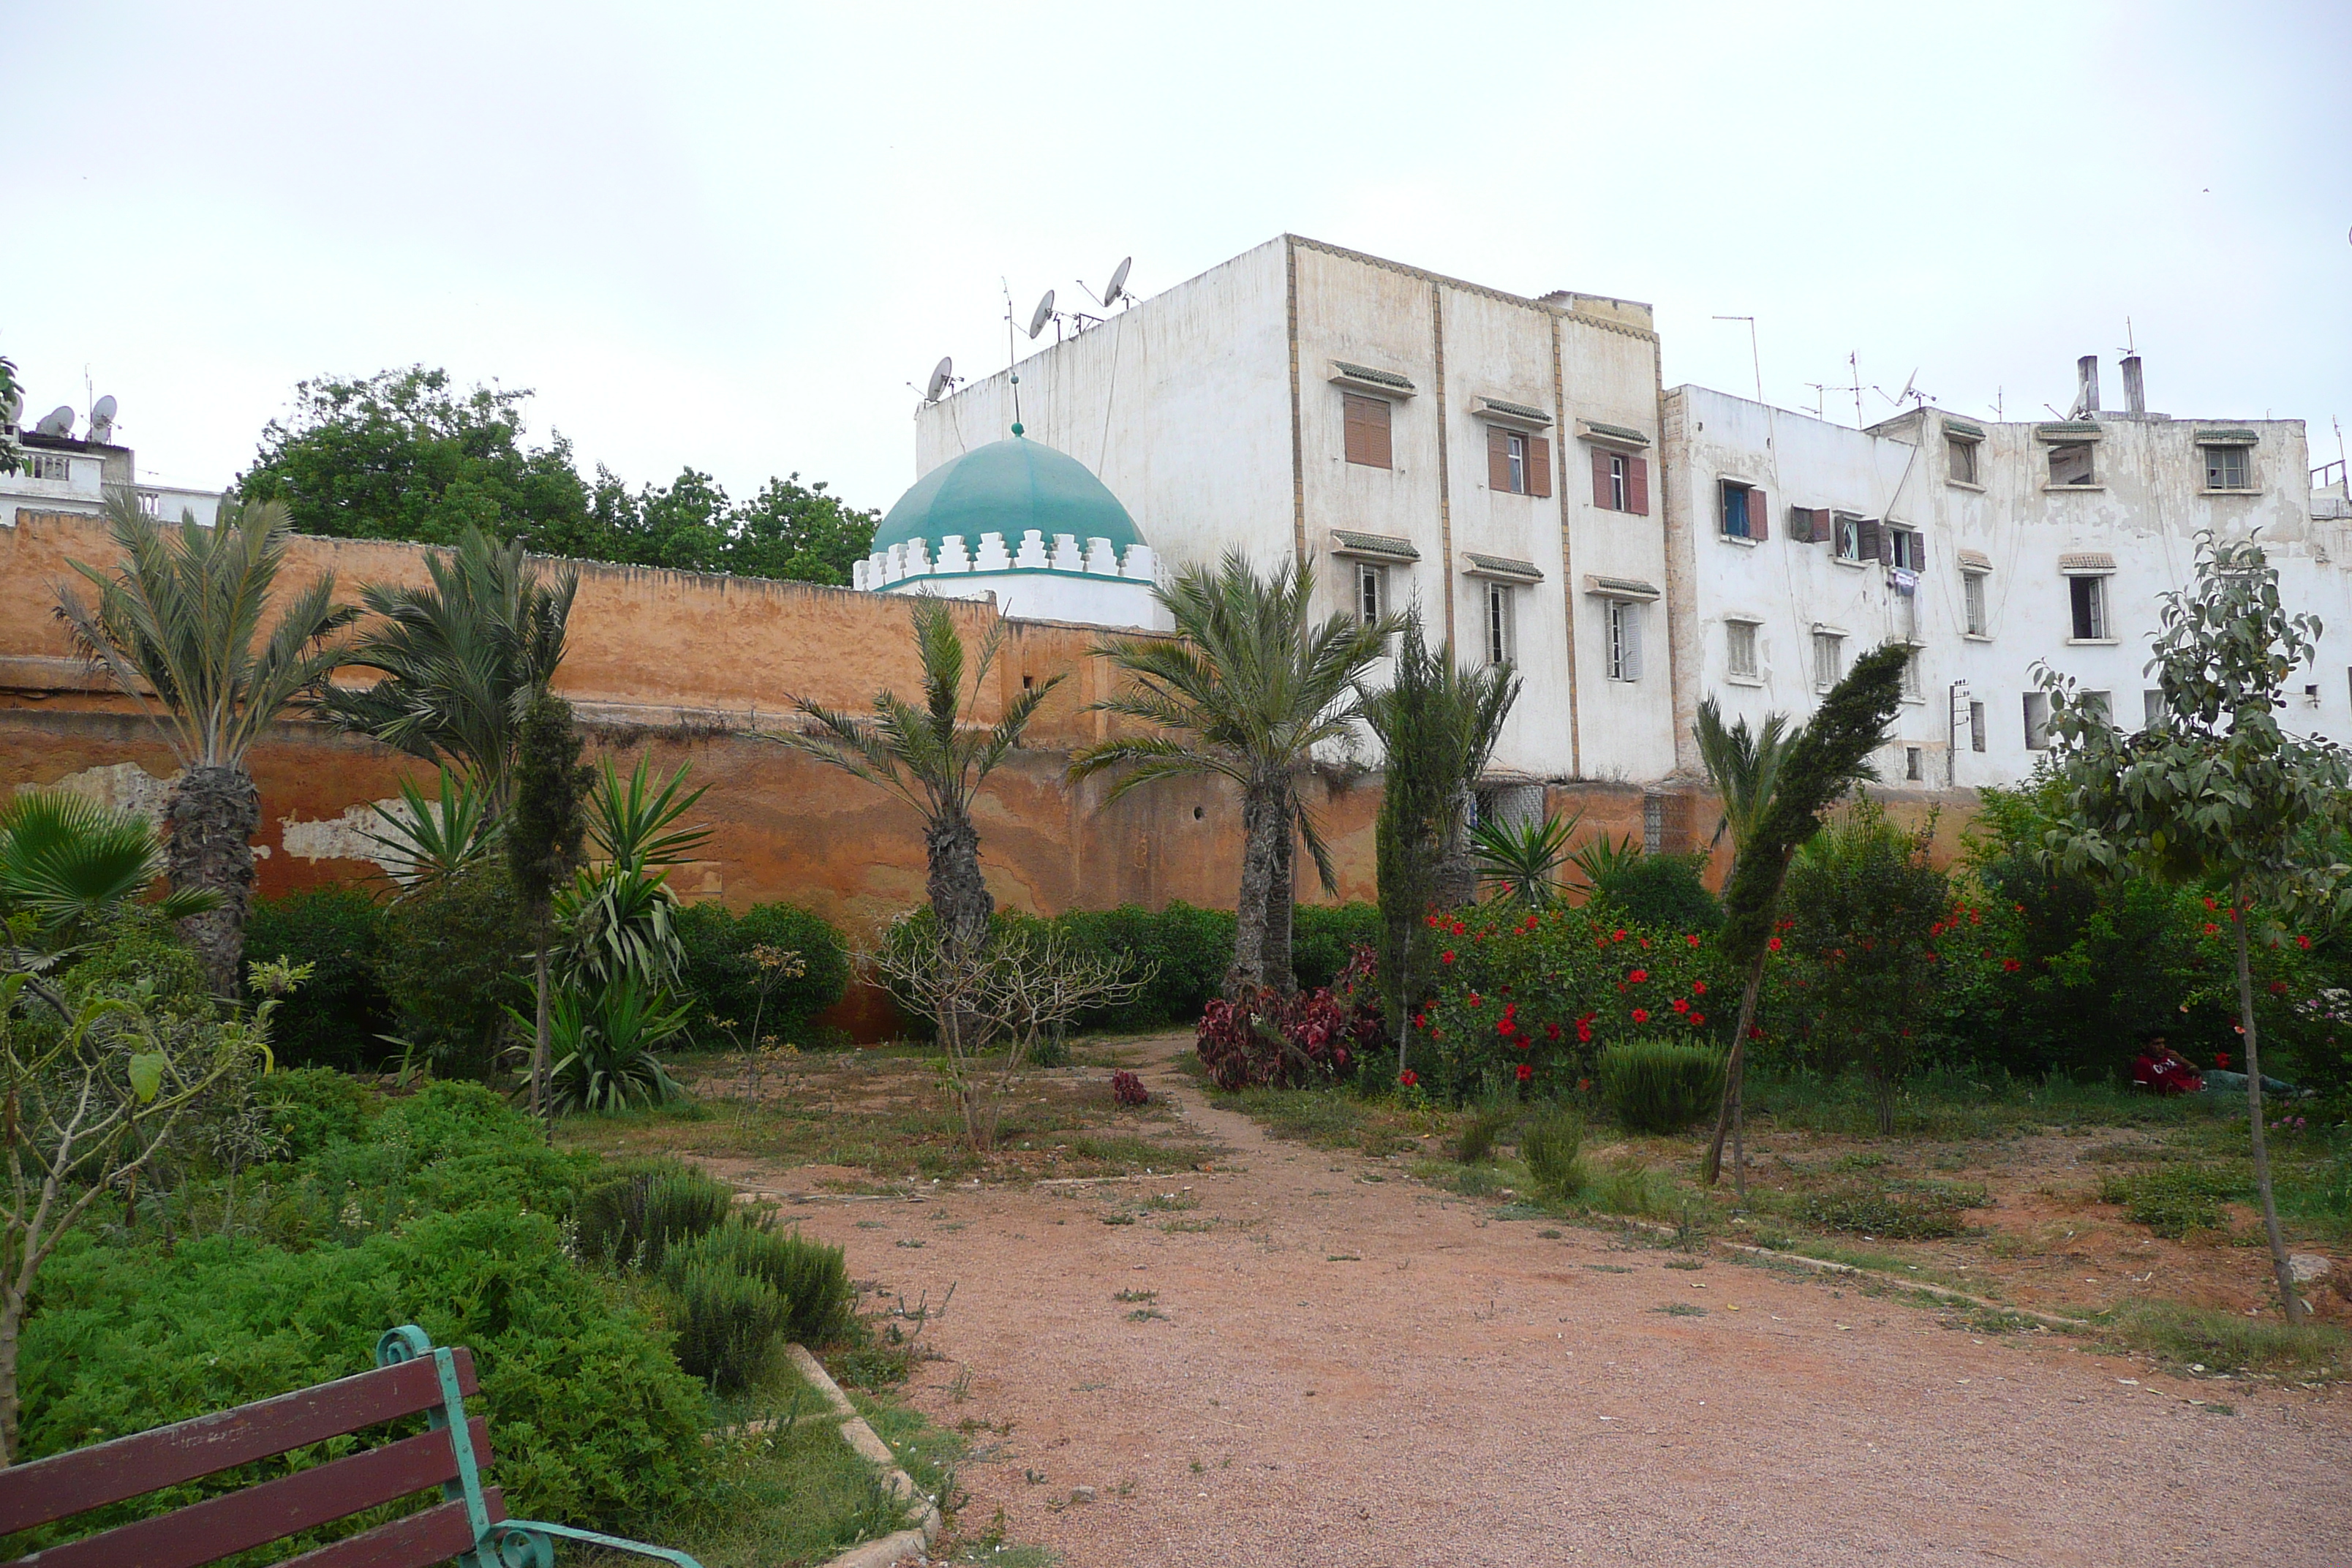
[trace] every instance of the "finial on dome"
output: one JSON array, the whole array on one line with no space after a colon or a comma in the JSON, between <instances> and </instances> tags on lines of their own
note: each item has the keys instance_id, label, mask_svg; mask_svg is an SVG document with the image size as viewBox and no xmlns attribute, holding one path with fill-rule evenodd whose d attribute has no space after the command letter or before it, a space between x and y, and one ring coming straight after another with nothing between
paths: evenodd
<instances>
[{"instance_id":1,"label":"finial on dome","mask_svg":"<svg viewBox=\"0 0 2352 1568\"><path fill-rule=\"evenodd\" d=\"M1024 437L1024 431L1023 424L1016 420L1011 426L1011 434L1015 437Z\"/></svg>"}]
</instances>

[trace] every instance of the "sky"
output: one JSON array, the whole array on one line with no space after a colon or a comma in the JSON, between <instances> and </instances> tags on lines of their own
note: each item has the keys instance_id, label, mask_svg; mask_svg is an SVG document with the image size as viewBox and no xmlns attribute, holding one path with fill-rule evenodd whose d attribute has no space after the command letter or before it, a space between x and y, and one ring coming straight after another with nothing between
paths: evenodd
<instances>
[{"instance_id":1,"label":"sky","mask_svg":"<svg viewBox=\"0 0 2352 1568\"><path fill-rule=\"evenodd\" d=\"M13 174L0 206L0 344L27 388L26 418L112 393L144 479L211 489L234 478L301 380L417 363L532 393L528 424L635 483L700 468L739 496L793 471L863 506L887 506L911 480L918 390L940 355L983 374L1005 363L1004 289L1024 318L1047 287L1069 302L1132 254L1131 289L1147 298L1286 230L1529 296L1561 287L1654 303L1668 385L1695 381L1854 423L1848 353L1857 356L1864 423L1887 416L1906 380L1948 410L2032 419L2072 401L2076 356L2099 353L2112 405L2126 339L2145 355L2150 407L2181 416L2305 418L2315 463L2338 456L2331 423L2352 406L2352 5L116 5L99 9L0 0L0 87Z\"/></svg>"}]
</instances>

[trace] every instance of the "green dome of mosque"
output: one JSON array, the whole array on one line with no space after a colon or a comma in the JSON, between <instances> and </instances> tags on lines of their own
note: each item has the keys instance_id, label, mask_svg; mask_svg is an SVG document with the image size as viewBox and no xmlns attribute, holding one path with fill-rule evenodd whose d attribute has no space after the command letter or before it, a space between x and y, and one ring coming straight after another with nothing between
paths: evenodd
<instances>
[{"instance_id":1,"label":"green dome of mosque","mask_svg":"<svg viewBox=\"0 0 2352 1568\"><path fill-rule=\"evenodd\" d=\"M1075 458L1017 435L975 448L929 471L892 506L875 535L871 550L880 552L919 537L935 555L941 539L961 535L968 550L977 550L982 534L1002 533L1009 549L1017 551L1026 530L1038 529L1049 549L1057 534L1075 535L1082 550L1092 538L1107 539L1120 557L1142 538L1128 511L1102 481Z\"/></svg>"}]
</instances>

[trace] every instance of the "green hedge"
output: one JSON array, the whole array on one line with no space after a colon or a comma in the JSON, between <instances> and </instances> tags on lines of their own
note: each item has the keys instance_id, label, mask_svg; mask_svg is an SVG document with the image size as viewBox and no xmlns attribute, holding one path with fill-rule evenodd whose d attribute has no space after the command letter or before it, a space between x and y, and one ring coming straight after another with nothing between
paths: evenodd
<instances>
[{"instance_id":1,"label":"green hedge","mask_svg":"<svg viewBox=\"0 0 2352 1568\"><path fill-rule=\"evenodd\" d=\"M255 901L244 932L247 963L282 958L314 966L312 975L281 1004L274 1017L271 1043L282 1066L321 1065L357 1068L378 1062L392 1049L380 1037L395 1031L394 1005L377 970L384 955L386 910L364 891L354 887L332 887Z\"/></svg>"},{"instance_id":2,"label":"green hedge","mask_svg":"<svg viewBox=\"0 0 2352 1568\"><path fill-rule=\"evenodd\" d=\"M757 1033L804 1046L811 1019L843 998L849 974L848 948L840 932L820 917L790 902L755 904L739 914L716 902L687 905L678 911L676 927L685 952L683 979L698 999L697 1024L714 1019L731 1020L748 1044L756 1023ZM750 955L752 948L763 945L798 952L805 965L804 974L774 984L762 1005L757 986L761 973ZM702 1043L714 1046L726 1044L725 1031L711 1028Z\"/></svg>"}]
</instances>

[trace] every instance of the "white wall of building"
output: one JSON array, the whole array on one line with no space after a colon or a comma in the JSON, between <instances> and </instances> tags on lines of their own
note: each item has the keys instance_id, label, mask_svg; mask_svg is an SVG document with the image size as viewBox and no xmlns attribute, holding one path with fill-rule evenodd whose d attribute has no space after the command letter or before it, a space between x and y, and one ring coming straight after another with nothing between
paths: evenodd
<instances>
[{"instance_id":1,"label":"white wall of building","mask_svg":"<svg viewBox=\"0 0 2352 1568\"><path fill-rule=\"evenodd\" d=\"M136 474L131 454L122 447L104 447L73 449L27 445L23 464L14 474L0 474L0 526L15 527L18 511L97 514L104 510L109 462L120 472ZM220 493L137 484L131 487L150 514L174 525L192 513L198 523L210 527L216 520Z\"/></svg>"}]
</instances>

